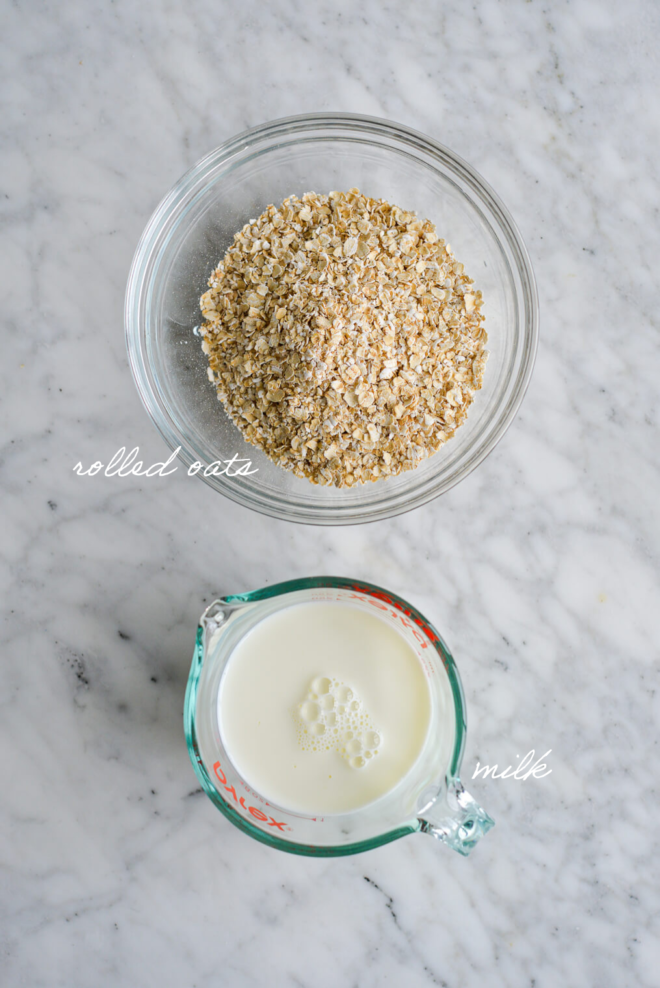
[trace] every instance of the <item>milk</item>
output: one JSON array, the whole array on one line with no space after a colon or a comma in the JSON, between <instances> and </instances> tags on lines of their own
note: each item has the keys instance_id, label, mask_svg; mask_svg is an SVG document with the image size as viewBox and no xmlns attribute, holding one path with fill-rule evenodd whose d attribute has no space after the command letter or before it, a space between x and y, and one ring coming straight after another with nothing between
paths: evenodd
<instances>
[{"instance_id":1,"label":"milk","mask_svg":"<svg viewBox=\"0 0 660 988\"><path fill-rule=\"evenodd\" d=\"M424 747L431 717L431 697L425 672L413 649L395 629L376 615L344 603L314 602L294 605L265 618L240 641L230 657L218 691L218 720L223 744L234 765L247 784L270 802L292 811L313 816L354 811L392 790L410 771Z\"/></svg>"}]
</instances>

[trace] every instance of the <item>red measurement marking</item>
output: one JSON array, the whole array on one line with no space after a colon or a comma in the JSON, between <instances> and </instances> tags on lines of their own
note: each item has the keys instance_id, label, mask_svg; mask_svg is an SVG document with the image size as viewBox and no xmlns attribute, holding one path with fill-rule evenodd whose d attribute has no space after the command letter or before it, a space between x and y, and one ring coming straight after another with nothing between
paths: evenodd
<instances>
[{"instance_id":1,"label":"red measurement marking","mask_svg":"<svg viewBox=\"0 0 660 988\"><path fill-rule=\"evenodd\" d=\"M394 619L400 620L403 625L410 630L413 636L423 649L428 647L428 639L435 644L439 642L439 638L433 630L421 617L417 616L402 603L394 599L384 592L371 590L353 584L353 588L357 593L348 596L362 600L366 597L368 603L382 610L387 610ZM423 631L426 638L420 635L417 628ZM390 607L395 609L390 611Z\"/></svg>"},{"instance_id":2,"label":"red measurement marking","mask_svg":"<svg viewBox=\"0 0 660 988\"><path fill-rule=\"evenodd\" d=\"M234 786L229 785L227 778L218 760L213 766L214 773L226 792L230 793L234 799L242 808L247 810L254 818L263 822L267 822L268 826L275 827L282 831L287 826L285 822L278 822L273 817L266 814L260 809L252 806L246 807L245 801L244 797L238 797Z\"/></svg>"}]
</instances>

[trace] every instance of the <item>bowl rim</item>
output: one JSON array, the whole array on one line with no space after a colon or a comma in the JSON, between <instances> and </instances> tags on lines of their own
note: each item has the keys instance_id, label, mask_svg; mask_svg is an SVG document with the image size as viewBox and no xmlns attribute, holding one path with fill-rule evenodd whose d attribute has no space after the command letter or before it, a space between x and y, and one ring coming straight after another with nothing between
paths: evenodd
<instances>
[{"instance_id":1,"label":"bowl rim","mask_svg":"<svg viewBox=\"0 0 660 988\"><path fill-rule=\"evenodd\" d=\"M360 114L324 111L277 118L241 132L213 149L188 169L162 199L146 224L134 254L127 283L124 312L126 345L131 372L143 405L160 434L171 450L179 449L180 460L189 466L197 459L187 448L189 441L172 419L169 410L159 395L157 381L146 351L150 348L141 333L145 291L149 289L149 276L162 247L159 243L164 224L205 190L198 187L210 168L226 164L232 157L279 135L293 135L320 128L341 131L350 130L385 138L438 158L455 173L488 208L499 242L503 237L512 256L520 283L522 307L518 315L522 344L517 354L519 363L511 391L489 435L451 477L433 485L432 479L418 491L398 491L398 498L388 497L387 490L376 503L316 504L301 505L286 492L274 498L271 491L259 495L242 483L229 483L221 477L206 477L198 473L207 484L237 503L265 515L290 522L314 525L339 525L362 524L394 517L415 509L445 493L465 478L489 455L505 434L516 415L527 389L534 367L538 345L539 327L538 292L529 254L516 224L507 208L491 187L470 164L446 146L422 133L405 125L382 118Z\"/></svg>"}]
</instances>

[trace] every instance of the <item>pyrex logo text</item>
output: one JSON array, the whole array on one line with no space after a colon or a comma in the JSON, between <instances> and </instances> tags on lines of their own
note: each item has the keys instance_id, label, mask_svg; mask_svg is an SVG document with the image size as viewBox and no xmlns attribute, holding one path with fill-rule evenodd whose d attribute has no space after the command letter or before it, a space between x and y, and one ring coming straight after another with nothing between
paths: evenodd
<instances>
[{"instance_id":1,"label":"pyrex logo text","mask_svg":"<svg viewBox=\"0 0 660 988\"><path fill-rule=\"evenodd\" d=\"M275 827L282 831L287 827L286 822L277 822L273 817L266 814L259 808L252 806L247 806L243 796L238 797L234 786L228 784L228 780L218 760L213 766L214 772L217 778L225 790L232 795L234 799L245 811L250 813L255 819L261 822L267 822L268 826Z\"/></svg>"}]
</instances>

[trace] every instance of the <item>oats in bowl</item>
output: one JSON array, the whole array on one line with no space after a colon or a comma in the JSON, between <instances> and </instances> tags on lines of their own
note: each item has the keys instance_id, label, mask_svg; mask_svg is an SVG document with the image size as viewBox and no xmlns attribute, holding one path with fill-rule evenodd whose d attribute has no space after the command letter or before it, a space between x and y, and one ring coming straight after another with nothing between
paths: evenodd
<instances>
[{"instance_id":1,"label":"oats in bowl","mask_svg":"<svg viewBox=\"0 0 660 988\"><path fill-rule=\"evenodd\" d=\"M486 357L481 295L431 223L382 200L372 199L355 190L320 195L312 192L287 198L278 209L271 204L259 218L245 225L209 279L209 290L201 297L203 348L209 359L208 374L232 419L249 442L263 450L276 464L316 483L343 487L384 478L413 468L443 445L463 422L475 392L481 387Z\"/></svg>"}]
</instances>

